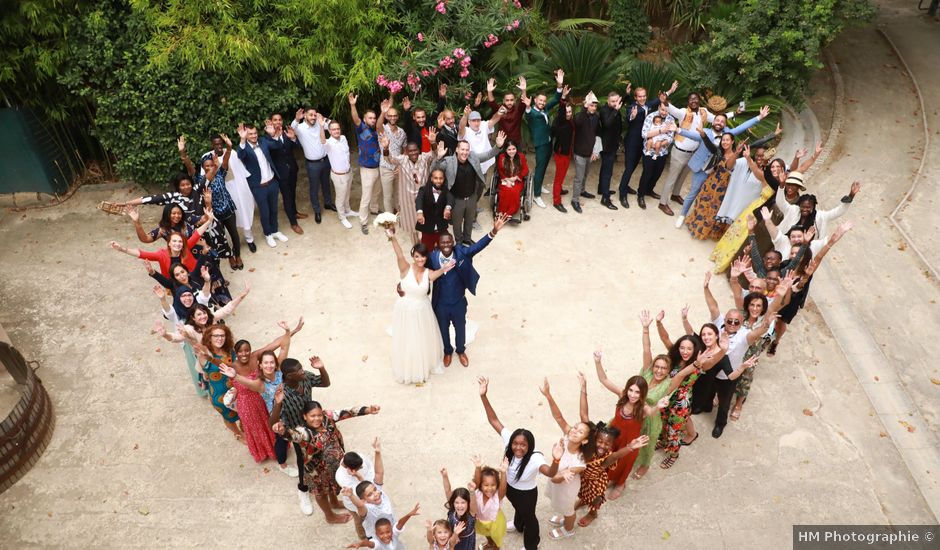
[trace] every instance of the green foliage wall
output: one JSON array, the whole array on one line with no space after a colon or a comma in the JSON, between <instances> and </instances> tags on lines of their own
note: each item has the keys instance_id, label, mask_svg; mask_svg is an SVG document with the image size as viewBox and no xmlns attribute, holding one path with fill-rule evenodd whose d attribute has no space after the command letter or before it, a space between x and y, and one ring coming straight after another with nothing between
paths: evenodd
<instances>
[{"instance_id":1,"label":"green foliage wall","mask_svg":"<svg viewBox=\"0 0 940 550\"><path fill-rule=\"evenodd\" d=\"M874 9L867 0L741 0L737 8L726 18L713 21L709 26L709 38L698 46L696 54L701 61L699 80L712 86L741 90L746 97L765 94L782 98L796 105L802 104L804 94L813 71L822 67L822 51L847 25L869 20L874 14Z\"/></svg>"},{"instance_id":2,"label":"green foliage wall","mask_svg":"<svg viewBox=\"0 0 940 550\"><path fill-rule=\"evenodd\" d=\"M613 22L609 32L609 37L618 51L634 54L643 50L646 46L650 38L649 21L644 8L639 0L610 0L610 7L611 18Z\"/></svg>"}]
</instances>

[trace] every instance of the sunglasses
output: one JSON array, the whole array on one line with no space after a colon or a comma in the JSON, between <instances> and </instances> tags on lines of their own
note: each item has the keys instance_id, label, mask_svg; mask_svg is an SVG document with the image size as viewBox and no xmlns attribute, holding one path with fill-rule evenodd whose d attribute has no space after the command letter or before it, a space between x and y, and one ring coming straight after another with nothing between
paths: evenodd
<instances>
[{"instance_id":1,"label":"sunglasses","mask_svg":"<svg viewBox=\"0 0 940 550\"><path fill-rule=\"evenodd\" d=\"M737 319L727 319L726 324L734 326L737 326L741 324L741 320Z\"/></svg>"}]
</instances>

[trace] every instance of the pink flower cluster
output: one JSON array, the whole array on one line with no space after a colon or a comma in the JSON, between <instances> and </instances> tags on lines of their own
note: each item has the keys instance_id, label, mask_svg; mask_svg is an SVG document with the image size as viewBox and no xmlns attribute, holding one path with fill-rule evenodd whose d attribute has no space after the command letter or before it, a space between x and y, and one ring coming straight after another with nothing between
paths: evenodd
<instances>
[{"instance_id":1,"label":"pink flower cluster","mask_svg":"<svg viewBox=\"0 0 940 550\"><path fill-rule=\"evenodd\" d=\"M507 31L510 31L518 28L521 22L517 19L510 24L509 24L505 27Z\"/></svg>"},{"instance_id":2,"label":"pink flower cluster","mask_svg":"<svg viewBox=\"0 0 940 550\"><path fill-rule=\"evenodd\" d=\"M444 69L448 69L453 66L455 62L454 58L450 57L451 56L446 56L439 61L439 66Z\"/></svg>"},{"instance_id":3,"label":"pink flower cluster","mask_svg":"<svg viewBox=\"0 0 940 550\"><path fill-rule=\"evenodd\" d=\"M406 80L410 88L414 92L418 92L420 89L420 77L414 74L415 73L411 73L407 75Z\"/></svg>"},{"instance_id":4,"label":"pink flower cluster","mask_svg":"<svg viewBox=\"0 0 940 550\"><path fill-rule=\"evenodd\" d=\"M453 56L458 59L463 58L466 54L466 52L461 48L455 48L453 52Z\"/></svg>"},{"instance_id":5,"label":"pink flower cluster","mask_svg":"<svg viewBox=\"0 0 940 550\"><path fill-rule=\"evenodd\" d=\"M446 5L444 0L440 0L435 7L436 11L437 11L441 14L446 14Z\"/></svg>"},{"instance_id":6,"label":"pink flower cluster","mask_svg":"<svg viewBox=\"0 0 940 550\"><path fill-rule=\"evenodd\" d=\"M395 80L388 81L385 76L380 74L376 79L376 83L381 87L388 88L391 93L396 93L400 91L404 88L404 84L401 81Z\"/></svg>"},{"instance_id":7,"label":"pink flower cluster","mask_svg":"<svg viewBox=\"0 0 940 550\"><path fill-rule=\"evenodd\" d=\"M489 34L487 38L483 43L485 48L489 48L493 46L499 42L499 38L493 34Z\"/></svg>"},{"instance_id":8,"label":"pink flower cluster","mask_svg":"<svg viewBox=\"0 0 940 550\"><path fill-rule=\"evenodd\" d=\"M423 42L425 38L425 36L421 32L417 33L417 38L419 42Z\"/></svg>"}]
</instances>

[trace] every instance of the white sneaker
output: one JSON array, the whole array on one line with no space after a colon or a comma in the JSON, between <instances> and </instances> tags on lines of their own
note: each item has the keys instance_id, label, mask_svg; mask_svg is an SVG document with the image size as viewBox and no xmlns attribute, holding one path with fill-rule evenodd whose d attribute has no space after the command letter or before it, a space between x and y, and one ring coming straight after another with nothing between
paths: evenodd
<instances>
[{"instance_id":1,"label":"white sneaker","mask_svg":"<svg viewBox=\"0 0 940 550\"><path fill-rule=\"evenodd\" d=\"M266 235L265 239L268 245L273 248L277 246L277 244L275 241L273 233L272 235Z\"/></svg>"},{"instance_id":2,"label":"white sneaker","mask_svg":"<svg viewBox=\"0 0 940 550\"><path fill-rule=\"evenodd\" d=\"M507 532L514 532L516 531L513 520L509 520L506 524L506 528Z\"/></svg>"},{"instance_id":3,"label":"white sneaker","mask_svg":"<svg viewBox=\"0 0 940 550\"><path fill-rule=\"evenodd\" d=\"M289 238L282 233L278 231L272 235L277 239L282 242L287 242Z\"/></svg>"},{"instance_id":4,"label":"white sneaker","mask_svg":"<svg viewBox=\"0 0 940 550\"><path fill-rule=\"evenodd\" d=\"M534 203L543 209L547 207L545 203L540 196L534 199Z\"/></svg>"},{"instance_id":5,"label":"white sneaker","mask_svg":"<svg viewBox=\"0 0 940 550\"><path fill-rule=\"evenodd\" d=\"M309 516L313 514L313 508L312 503L310 499L309 493L302 491L298 490L299 501L301 510L303 514Z\"/></svg>"},{"instance_id":6,"label":"white sneaker","mask_svg":"<svg viewBox=\"0 0 940 550\"><path fill-rule=\"evenodd\" d=\"M681 228L684 222L685 218L685 216L681 215L679 215L676 220L675 224L675 228L679 229L680 228Z\"/></svg>"},{"instance_id":7,"label":"white sneaker","mask_svg":"<svg viewBox=\"0 0 940 550\"><path fill-rule=\"evenodd\" d=\"M352 224L345 218L341 218L341 223L345 228L350 229L352 228Z\"/></svg>"},{"instance_id":8,"label":"white sneaker","mask_svg":"<svg viewBox=\"0 0 940 550\"><path fill-rule=\"evenodd\" d=\"M289 477L294 478L298 477L298 471L297 467L289 465L279 466L278 470ZM309 501L309 496L308 499Z\"/></svg>"}]
</instances>

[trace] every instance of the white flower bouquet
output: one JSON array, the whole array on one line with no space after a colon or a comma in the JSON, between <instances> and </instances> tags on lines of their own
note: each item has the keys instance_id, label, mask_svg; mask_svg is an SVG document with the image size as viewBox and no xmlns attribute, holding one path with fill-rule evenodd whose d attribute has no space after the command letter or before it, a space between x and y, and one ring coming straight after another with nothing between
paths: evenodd
<instances>
[{"instance_id":1,"label":"white flower bouquet","mask_svg":"<svg viewBox=\"0 0 940 550\"><path fill-rule=\"evenodd\" d=\"M397 215L393 213L386 212L380 214L376 216L373 223L374 227L382 227L386 229L393 228L397 223Z\"/></svg>"}]
</instances>

